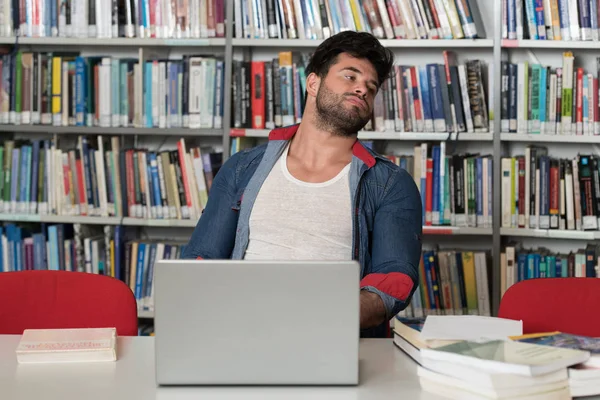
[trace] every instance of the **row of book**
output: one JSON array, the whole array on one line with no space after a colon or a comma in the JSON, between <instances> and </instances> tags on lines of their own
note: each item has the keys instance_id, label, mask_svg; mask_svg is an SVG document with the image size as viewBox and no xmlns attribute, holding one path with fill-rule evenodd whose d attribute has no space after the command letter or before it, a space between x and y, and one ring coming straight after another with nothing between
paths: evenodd
<instances>
[{"instance_id":1,"label":"row of book","mask_svg":"<svg viewBox=\"0 0 600 400\"><path fill-rule=\"evenodd\" d=\"M487 84L487 68L481 60L471 60L458 65L454 52L443 51L445 64L429 64L425 66L409 66L395 65L391 78L385 81L375 98L373 116L364 130L408 132L461 132L480 133L489 131L488 98L491 94ZM304 108L306 80L305 70L308 60L305 55L294 52L280 52L278 57L270 61L233 61L233 119L232 124L234 128L270 129L300 122Z\"/></svg>"},{"instance_id":2,"label":"row of book","mask_svg":"<svg viewBox=\"0 0 600 400\"><path fill-rule=\"evenodd\" d=\"M546 248L532 249L526 249L514 243L507 245L501 254L500 271L500 292L503 296L507 289L517 282L529 279L541 278L572 277L595 278L599 276L598 271L600 264L600 247L596 244L589 244L585 247L568 253L562 252L556 252Z\"/></svg>"},{"instance_id":3,"label":"row of book","mask_svg":"<svg viewBox=\"0 0 600 400\"><path fill-rule=\"evenodd\" d=\"M0 272L35 270L60 270L93 273L104 275L117 276L121 265L123 237L123 226L87 227L77 224L43 224L35 228L9 223L0 227Z\"/></svg>"},{"instance_id":4,"label":"row of book","mask_svg":"<svg viewBox=\"0 0 600 400\"><path fill-rule=\"evenodd\" d=\"M502 172L502 228L527 228L573 230L600 230L600 182L599 157L594 155L580 154L572 159L564 159L548 156L547 148L538 146L528 146L524 155L502 158L501 164Z\"/></svg>"},{"instance_id":5,"label":"row of book","mask_svg":"<svg viewBox=\"0 0 600 400\"><path fill-rule=\"evenodd\" d=\"M224 62L213 57L186 55L177 60L159 59L147 60L141 63L136 59L105 57L84 57L78 54L58 53L35 53L18 51L14 53L2 55L0 59L0 124L40 124L58 126L142 127L175 128L221 128L224 109Z\"/></svg>"},{"instance_id":6,"label":"row of book","mask_svg":"<svg viewBox=\"0 0 600 400\"><path fill-rule=\"evenodd\" d=\"M493 168L492 157L488 155L470 154L446 154L446 143L441 141L439 145L423 143L414 147L413 156L403 156L391 155L387 157L412 175L421 195L423 214L422 218L424 226L437 226L480 227L487 228L492 226L492 176Z\"/></svg>"},{"instance_id":7,"label":"row of book","mask_svg":"<svg viewBox=\"0 0 600 400\"><path fill-rule=\"evenodd\" d=\"M164 0L57 0L1 0L0 5L0 36L97 38L135 37L144 38L208 38L225 36L225 0L209 0L205 1L195 0L178 1Z\"/></svg>"},{"instance_id":8,"label":"row of book","mask_svg":"<svg viewBox=\"0 0 600 400\"><path fill-rule=\"evenodd\" d=\"M502 62L501 113L501 132L559 135L600 135L600 107L598 91L598 74L588 73L583 68L575 66L573 52L563 52L562 67L556 68L526 62L516 63ZM597 58L597 71L600 71L600 58Z\"/></svg>"},{"instance_id":9,"label":"row of book","mask_svg":"<svg viewBox=\"0 0 600 400\"><path fill-rule=\"evenodd\" d=\"M352 30L369 32L381 39L456 39L485 37L485 32L479 12L477 0L292 0L254 0L234 3L235 38L325 39L337 33L348 30Z\"/></svg>"},{"instance_id":10,"label":"row of book","mask_svg":"<svg viewBox=\"0 0 600 400\"><path fill-rule=\"evenodd\" d=\"M0 225L0 272L35 270L59 270L90 273L108 276L121 280L130 287L136 298L139 310L153 310L153 274L155 262L162 259L179 259L185 248L185 244L160 240L148 241L126 240L123 226L97 228L83 227L78 224L63 224L43 225L36 230L14 224Z\"/></svg>"},{"instance_id":11,"label":"row of book","mask_svg":"<svg viewBox=\"0 0 600 400\"><path fill-rule=\"evenodd\" d=\"M429 315L477 315L490 316L490 300L491 264L489 255L484 251L440 250L428 250L423 252L419 267L419 287L414 293L410 305L398 315L400 316L417 318Z\"/></svg>"},{"instance_id":12,"label":"row of book","mask_svg":"<svg viewBox=\"0 0 600 400\"><path fill-rule=\"evenodd\" d=\"M0 147L0 210L6 213L77 216L108 216L150 219L198 219L206 203L213 179L222 164L222 153L215 152L208 148L193 147L188 149L183 138L177 142L177 148L172 150L152 151L142 148L122 148L118 137L105 138L99 135L95 141L79 136L76 146L62 151L54 140L6 141Z\"/></svg>"},{"instance_id":13,"label":"row of book","mask_svg":"<svg viewBox=\"0 0 600 400\"><path fill-rule=\"evenodd\" d=\"M502 0L502 34L505 39L555 40L578 41L598 41L600 37L599 25L600 19L600 2L596 0Z\"/></svg>"}]
</instances>

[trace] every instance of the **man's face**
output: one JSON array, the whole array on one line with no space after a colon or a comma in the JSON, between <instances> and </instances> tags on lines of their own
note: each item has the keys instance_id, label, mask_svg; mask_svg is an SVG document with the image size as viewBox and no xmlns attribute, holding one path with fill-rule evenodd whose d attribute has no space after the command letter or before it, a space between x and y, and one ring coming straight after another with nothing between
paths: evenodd
<instances>
[{"instance_id":1,"label":"man's face","mask_svg":"<svg viewBox=\"0 0 600 400\"><path fill-rule=\"evenodd\" d=\"M322 122L346 137L357 133L371 118L375 96L378 90L378 76L372 64L367 59L358 59L343 53L337 57L337 63L331 66L326 77L322 79L316 97L316 106L317 112Z\"/></svg>"}]
</instances>

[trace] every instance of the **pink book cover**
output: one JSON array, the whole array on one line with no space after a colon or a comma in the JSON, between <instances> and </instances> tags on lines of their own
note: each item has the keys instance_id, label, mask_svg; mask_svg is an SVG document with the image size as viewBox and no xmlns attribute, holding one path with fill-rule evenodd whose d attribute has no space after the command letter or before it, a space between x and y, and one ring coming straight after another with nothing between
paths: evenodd
<instances>
[{"instance_id":1,"label":"pink book cover","mask_svg":"<svg viewBox=\"0 0 600 400\"><path fill-rule=\"evenodd\" d=\"M18 362L23 363L66 362L116 361L116 343L117 335L116 328L80 328L78 329L28 329L24 331L16 351Z\"/></svg>"}]
</instances>

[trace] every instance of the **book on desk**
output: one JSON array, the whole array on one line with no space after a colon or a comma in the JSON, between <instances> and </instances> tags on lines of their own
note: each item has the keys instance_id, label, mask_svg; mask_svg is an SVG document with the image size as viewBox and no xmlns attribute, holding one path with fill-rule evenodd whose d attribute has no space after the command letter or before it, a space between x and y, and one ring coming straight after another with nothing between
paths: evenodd
<instances>
[{"instance_id":1,"label":"book on desk","mask_svg":"<svg viewBox=\"0 0 600 400\"><path fill-rule=\"evenodd\" d=\"M554 332L534 336L539 344L517 342L521 338L530 341L535 341L531 336L514 335L502 341L485 341L481 343L456 340L427 340L420 335L426 318L397 318L394 322L394 344L418 363L418 375L422 389L445 397L465 399L483 398L532 400L537 399L570 399L574 396L584 396L600 394L600 369L594 368L596 339L580 337L574 338ZM526 345L520 353L520 366L514 365L514 354L504 350ZM490 357L499 354L504 361L494 360L491 367L483 355ZM564 346L552 346L553 342ZM462 348L466 352L457 351Z\"/></svg>"},{"instance_id":2,"label":"book on desk","mask_svg":"<svg viewBox=\"0 0 600 400\"><path fill-rule=\"evenodd\" d=\"M82 328L78 329L25 329L16 350L17 360L20 364L29 363L55 363L78 362L93 362L116 361L117 357L117 333L115 328Z\"/></svg>"}]
</instances>

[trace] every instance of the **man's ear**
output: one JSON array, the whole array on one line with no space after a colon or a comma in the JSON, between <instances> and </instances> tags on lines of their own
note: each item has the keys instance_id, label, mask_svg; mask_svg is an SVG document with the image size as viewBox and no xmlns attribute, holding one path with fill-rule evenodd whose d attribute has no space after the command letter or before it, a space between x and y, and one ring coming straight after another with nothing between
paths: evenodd
<instances>
[{"instance_id":1,"label":"man's ear","mask_svg":"<svg viewBox=\"0 0 600 400\"><path fill-rule=\"evenodd\" d=\"M316 97L321 82L321 78L316 74L313 72L308 75L306 79L306 89L308 96Z\"/></svg>"}]
</instances>

